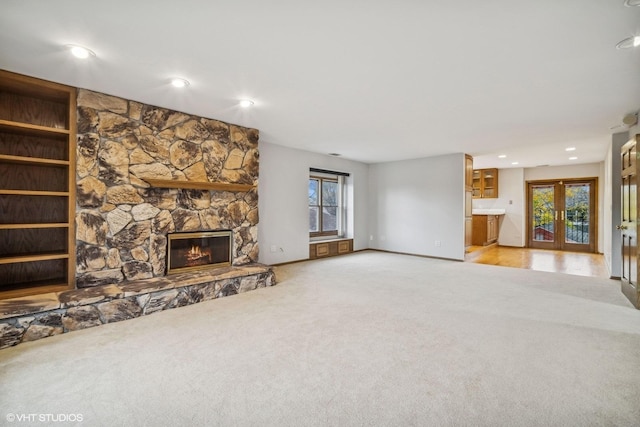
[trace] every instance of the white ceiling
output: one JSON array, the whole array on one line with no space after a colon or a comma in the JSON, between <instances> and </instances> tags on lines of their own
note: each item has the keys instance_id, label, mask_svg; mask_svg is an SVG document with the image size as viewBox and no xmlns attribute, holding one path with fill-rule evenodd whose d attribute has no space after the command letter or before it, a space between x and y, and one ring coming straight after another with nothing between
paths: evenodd
<instances>
[{"instance_id":1,"label":"white ceiling","mask_svg":"<svg viewBox=\"0 0 640 427\"><path fill-rule=\"evenodd\" d=\"M312 1L296 0L192 0L170 1L3 0L0 16L0 68L259 129L263 141L321 153L339 152L346 158L371 163L462 152L474 155L476 167L511 167L511 161L519 161L518 167L570 164L565 148L575 145L579 163L602 161L613 132L619 132L622 116L640 109L640 49L616 50L615 45L624 38L640 34L640 7L624 7L624 0L439 0ZM93 49L98 56L83 62L71 57L64 46L73 42ZM180 91L167 84L172 76L186 77L192 86ZM256 102L251 109L240 109L238 100L247 96ZM497 160L497 154L508 154L508 159Z\"/></svg>"}]
</instances>

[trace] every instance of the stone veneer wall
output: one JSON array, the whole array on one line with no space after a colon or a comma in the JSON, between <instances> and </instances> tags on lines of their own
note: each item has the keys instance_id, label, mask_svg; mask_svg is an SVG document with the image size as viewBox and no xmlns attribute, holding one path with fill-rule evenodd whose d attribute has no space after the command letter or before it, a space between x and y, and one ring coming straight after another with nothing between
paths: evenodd
<instances>
[{"instance_id":1,"label":"stone veneer wall","mask_svg":"<svg viewBox=\"0 0 640 427\"><path fill-rule=\"evenodd\" d=\"M241 265L258 261L257 227L258 221L258 198L257 187L248 192L211 191L152 188L145 182L145 178L180 180L184 181L258 184L258 132L259 131L81 89L78 94L77 192L76 221L76 284L79 288L111 284L165 275L167 233L204 230L234 230L233 265Z\"/></svg>"}]
</instances>

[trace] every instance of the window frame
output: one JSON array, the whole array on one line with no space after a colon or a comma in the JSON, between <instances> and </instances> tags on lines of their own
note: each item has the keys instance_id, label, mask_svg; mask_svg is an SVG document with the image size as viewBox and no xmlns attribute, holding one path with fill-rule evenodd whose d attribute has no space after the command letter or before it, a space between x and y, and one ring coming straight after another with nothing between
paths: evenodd
<instances>
[{"instance_id":1,"label":"window frame","mask_svg":"<svg viewBox=\"0 0 640 427\"><path fill-rule=\"evenodd\" d=\"M310 238L321 237L330 237L334 236L337 237L339 233L339 226L336 227L336 230L328 231L323 231L323 217L322 212L324 207L336 207L336 215L340 215L342 208L340 204L341 203L340 196L338 196L337 205L324 205L322 186L324 181L335 183L338 187L340 185L340 181L337 176L335 177L326 177L315 175L309 175L309 181L314 180L318 181L318 194L317 196L318 204L316 205L309 204L309 208L314 207L318 208L318 231L314 232L310 231L309 234Z\"/></svg>"}]
</instances>

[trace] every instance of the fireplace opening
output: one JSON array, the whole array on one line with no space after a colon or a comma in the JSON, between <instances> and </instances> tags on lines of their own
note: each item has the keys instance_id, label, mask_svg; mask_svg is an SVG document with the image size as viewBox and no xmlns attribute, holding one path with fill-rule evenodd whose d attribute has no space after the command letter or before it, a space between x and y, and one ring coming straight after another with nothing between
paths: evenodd
<instances>
[{"instance_id":1,"label":"fireplace opening","mask_svg":"<svg viewBox=\"0 0 640 427\"><path fill-rule=\"evenodd\" d=\"M213 231L209 232L172 233L168 235L167 266L167 274L183 271L217 267L230 266L232 257L231 252L232 231Z\"/></svg>"}]
</instances>

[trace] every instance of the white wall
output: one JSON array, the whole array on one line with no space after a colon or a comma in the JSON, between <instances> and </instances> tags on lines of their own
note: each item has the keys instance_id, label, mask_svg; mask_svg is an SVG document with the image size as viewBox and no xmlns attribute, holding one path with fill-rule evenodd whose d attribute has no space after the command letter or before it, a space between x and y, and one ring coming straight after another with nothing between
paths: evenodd
<instances>
[{"instance_id":1,"label":"white wall","mask_svg":"<svg viewBox=\"0 0 640 427\"><path fill-rule=\"evenodd\" d=\"M482 208L487 209L500 208L505 209L505 214L500 221L499 237L498 244L504 246L525 247L525 236L526 206L524 178L524 168L510 168L508 169L500 169L498 173L498 192L499 198L491 199L473 199L472 205L474 209L478 209Z\"/></svg>"},{"instance_id":2,"label":"white wall","mask_svg":"<svg viewBox=\"0 0 640 427\"><path fill-rule=\"evenodd\" d=\"M604 206L603 221L605 225L603 240L603 252L606 265L611 276L613 276L612 261L613 263L612 256L613 234L607 224L613 224L613 193L611 190L613 187L613 169L615 162L613 159L613 151L614 140L608 148L604 163L605 163L604 182L605 188L610 191L605 191L604 200L603 199Z\"/></svg>"},{"instance_id":3,"label":"white wall","mask_svg":"<svg viewBox=\"0 0 640 427\"><path fill-rule=\"evenodd\" d=\"M449 155L403 161L374 164L369 168L370 188L369 210L371 214L370 233L373 238L370 243L370 248L460 260L464 260L464 153ZM436 241L440 242L440 246L436 246Z\"/></svg>"},{"instance_id":4,"label":"white wall","mask_svg":"<svg viewBox=\"0 0 640 427\"><path fill-rule=\"evenodd\" d=\"M311 167L348 172L352 175L347 180L347 198L351 207L347 221L347 236L354 238L354 250L370 248L460 260L464 260L464 154L460 153L434 157L369 165L362 163L285 147L260 141L259 222L260 263L273 264L307 259L309 255L307 178ZM507 211L500 224L500 245L523 247L526 243L526 181L569 178L598 177L598 252L604 252L606 242L608 264L615 267L616 259L612 256L613 238L609 231L612 215L608 204L611 179L604 177L611 173L603 162L570 166L500 169L499 174L499 199L474 199L473 208L503 208Z\"/></svg>"},{"instance_id":5,"label":"white wall","mask_svg":"<svg viewBox=\"0 0 640 427\"><path fill-rule=\"evenodd\" d=\"M258 239L260 246L259 261L266 264L273 264L308 259L309 255L308 184L309 171L311 167L347 172L352 175L346 179L346 197L348 206L347 237L354 238L354 250L366 249L368 245L368 184L369 165L362 163L285 147L260 141L259 145L260 155L259 186L259 212ZM272 246L276 249L273 253Z\"/></svg>"},{"instance_id":6,"label":"white wall","mask_svg":"<svg viewBox=\"0 0 640 427\"><path fill-rule=\"evenodd\" d=\"M603 221L605 225L603 230L604 234L603 251L606 263L611 277L620 277L621 273L621 233L614 227L620 223L621 213L621 166L620 157L621 147L628 141L629 137L628 131L612 135L612 142L608 150L605 161L605 173L604 216Z\"/></svg>"}]
</instances>

